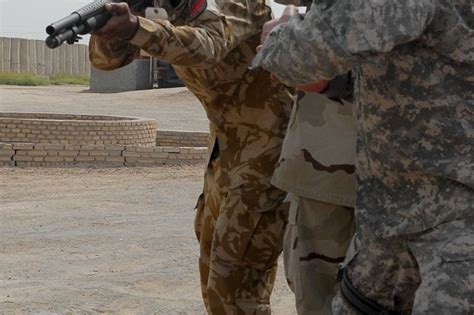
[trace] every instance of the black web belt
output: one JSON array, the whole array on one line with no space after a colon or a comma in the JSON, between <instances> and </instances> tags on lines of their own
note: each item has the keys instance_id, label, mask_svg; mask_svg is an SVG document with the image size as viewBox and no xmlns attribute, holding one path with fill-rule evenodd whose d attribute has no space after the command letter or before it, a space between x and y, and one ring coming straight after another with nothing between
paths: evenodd
<instances>
[{"instance_id":1,"label":"black web belt","mask_svg":"<svg viewBox=\"0 0 474 315\"><path fill-rule=\"evenodd\" d=\"M347 270L343 269L342 279L341 284L341 292L345 300L351 304L356 309L363 314L372 315L401 315L401 313L384 309L381 305L367 298L361 294L354 288L347 275Z\"/></svg>"}]
</instances>

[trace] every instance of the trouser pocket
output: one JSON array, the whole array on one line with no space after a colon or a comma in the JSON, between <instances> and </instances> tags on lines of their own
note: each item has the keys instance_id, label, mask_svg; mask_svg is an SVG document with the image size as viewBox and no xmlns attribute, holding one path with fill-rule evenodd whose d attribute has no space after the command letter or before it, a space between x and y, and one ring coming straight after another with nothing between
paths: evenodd
<instances>
[{"instance_id":1,"label":"trouser pocket","mask_svg":"<svg viewBox=\"0 0 474 315\"><path fill-rule=\"evenodd\" d=\"M215 254L221 261L246 266L250 266L259 270L265 270L275 265L276 261L282 249L285 228L287 223L288 210L286 205L278 205L273 209L263 212L258 212L250 211L242 202L239 197L228 193L225 199L225 203L222 208L216 226L216 235L213 246L215 249Z\"/></svg>"}]
</instances>

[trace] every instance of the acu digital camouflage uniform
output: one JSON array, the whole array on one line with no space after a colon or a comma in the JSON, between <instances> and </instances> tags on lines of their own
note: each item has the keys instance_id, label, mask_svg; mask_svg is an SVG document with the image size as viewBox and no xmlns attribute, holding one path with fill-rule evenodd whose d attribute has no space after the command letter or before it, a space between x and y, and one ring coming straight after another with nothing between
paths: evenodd
<instances>
[{"instance_id":1,"label":"acu digital camouflage uniform","mask_svg":"<svg viewBox=\"0 0 474 315\"><path fill-rule=\"evenodd\" d=\"M108 41L92 36L90 44L90 55L93 65L101 69L114 69L130 63L141 48L149 54L175 66L176 72L203 105L211 124L211 158L205 174L204 191L198 202L195 224L196 233L200 243L200 255L199 264L202 292L208 312L212 314L270 314L269 301L276 273L276 261L281 251L287 214L281 206L285 193L271 186L270 182L280 151L292 102L292 92L281 84L270 81L267 71L249 71L248 67L254 55L262 25L271 18L271 9L265 1L212 1L196 0L183 2L174 10L172 4L164 5L172 21L139 19L139 28L135 36L129 41Z\"/></svg>"},{"instance_id":2,"label":"acu digital camouflage uniform","mask_svg":"<svg viewBox=\"0 0 474 315\"><path fill-rule=\"evenodd\" d=\"M346 267L346 274L357 292L386 309L406 314L472 314L474 310L474 220L474 6L471 0L392 0L388 1L362 0L316 1L305 18L293 16L288 23L271 32L253 65L261 65L287 84L299 84L332 78L352 69L356 70L355 93L356 97L355 110L358 135L356 172L358 185L356 207L358 243L356 254ZM339 296L333 303L334 311L343 314L356 313L355 309Z\"/></svg>"}]
</instances>

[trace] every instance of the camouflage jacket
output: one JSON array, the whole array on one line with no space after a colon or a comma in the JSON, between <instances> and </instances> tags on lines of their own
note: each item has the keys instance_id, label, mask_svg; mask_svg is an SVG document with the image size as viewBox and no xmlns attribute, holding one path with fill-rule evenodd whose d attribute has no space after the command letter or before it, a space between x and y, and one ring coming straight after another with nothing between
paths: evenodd
<instances>
[{"instance_id":1,"label":"camouflage jacket","mask_svg":"<svg viewBox=\"0 0 474 315\"><path fill-rule=\"evenodd\" d=\"M357 132L357 198L358 232L362 237L387 236L419 232L450 220L474 215L474 7L471 0L392 0L388 1L336 0L331 1L321 0L315 2L303 20L300 16L293 16L288 23L278 27L269 34L263 48L254 60L254 65L261 65L289 84L298 84L332 78L353 68L356 72L355 93L355 109Z\"/></svg>"},{"instance_id":2,"label":"camouflage jacket","mask_svg":"<svg viewBox=\"0 0 474 315\"><path fill-rule=\"evenodd\" d=\"M355 142L356 138L354 121L352 113L352 104L341 99L353 97L353 87L350 83L350 74L336 77L330 84L324 95L299 91L292 112L286 136L283 144L281 156L272 180L272 184L284 190L306 198L317 200L349 207L355 207ZM309 8L312 2L311 0L275 0L275 2L286 5L291 4Z\"/></svg>"},{"instance_id":3,"label":"camouflage jacket","mask_svg":"<svg viewBox=\"0 0 474 315\"><path fill-rule=\"evenodd\" d=\"M280 159L272 180L272 184L279 188L307 198L350 207L355 207L355 173L354 169L355 157L356 128L352 113L352 104L340 99L332 100L321 94L298 91L298 98L293 108Z\"/></svg>"},{"instance_id":4,"label":"camouflage jacket","mask_svg":"<svg viewBox=\"0 0 474 315\"><path fill-rule=\"evenodd\" d=\"M270 180L279 155L293 99L292 92L286 87L269 79L269 73L263 70L255 71L248 70L249 65L254 56L262 25L272 17L269 4L262 0L256 1L192 0L182 13L177 16L168 11L169 16L174 16L174 21L139 19L139 30L129 42L111 42L92 36L90 43L90 59L95 67L106 70L118 68L131 62L140 49L157 58L175 66L176 72L190 90L204 106L211 124L211 134L217 136L220 158L220 164L225 174L222 178L221 187L232 189L244 185L251 185L256 193L260 190L270 186Z\"/></svg>"}]
</instances>

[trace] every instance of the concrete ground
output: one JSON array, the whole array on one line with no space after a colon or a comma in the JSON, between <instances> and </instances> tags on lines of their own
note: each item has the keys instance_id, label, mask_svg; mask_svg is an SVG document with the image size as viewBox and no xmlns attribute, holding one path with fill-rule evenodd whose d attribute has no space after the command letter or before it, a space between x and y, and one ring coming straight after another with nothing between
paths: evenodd
<instances>
[{"instance_id":1,"label":"concrete ground","mask_svg":"<svg viewBox=\"0 0 474 315\"><path fill-rule=\"evenodd\" d=\"M139 117L156 119L158 129L167 130L202 131L208 131L208 120L202 107L196 98L185 88L159 89L118 93L90 93L86 87L80 86L58 86L38 87L0 86L0 111L13 112L33 112L56 113L85 114L94 114Z\"/></svg>"},{"instance_id":2,"label":"concrete ground","mask_svg":"<svg viewBox=\"0 0 474 315\"><path fill-rule=\"evenodd\" d=\"M205 314L200 295L197 266L198 248L193 231L194 204L202 188L203 165L195 166L143 168L92 169L0 168L0 314ZM2 111L85 113L150 117L156 117L161 128L181 130L206 130L207 123L204 113L191 95L183 89L161 90L115 94L97 94L81 93L78 87L44 87L40 88L0 87ZM295 314L292 293L288 290L281 267L272 299L274 314L281 315ZM136 100L141 98L140 106L136 105Z\"/></svg>"}]
</instances>

